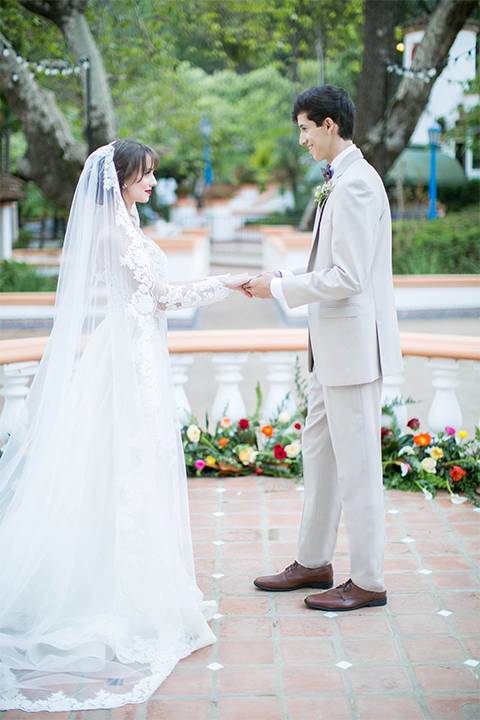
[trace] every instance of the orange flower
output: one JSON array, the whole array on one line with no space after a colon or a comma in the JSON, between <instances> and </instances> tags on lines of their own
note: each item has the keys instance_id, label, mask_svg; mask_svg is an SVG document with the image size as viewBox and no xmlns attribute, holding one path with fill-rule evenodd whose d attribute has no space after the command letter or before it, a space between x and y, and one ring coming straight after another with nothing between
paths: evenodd
<instances>
[{"instance_id":1,"label":"orange flower","mask_svg":"<svg viewBox=\"0 0 480 720\"><path fill-rule=\"evenodd\" d=\"M226 438L222 437L223 438L220 438L218 442L220 447L224 447L226 444L230 442L230 440Z\"/></svg>"},{"instance_id":2,"label":"orange flower","mask_svg":"<svg viewBox=\"0 0 480 720\"><path fill-rule=\"evenodd\" d=\"M429 434L425 433L421 433L421 434L414 436L413 440L417 445L422 446L427 446L431 441L431 437Z\"/></svg>"},{"instance_id":3,"label":"orange flower","mask_svg":"<svg viewBox=\"0 0 480 720\"><path fill-rule=\"evenodd\" d=\"M269 425L265 425L260 431L268 437L272 437L273 433L273 427Z\"/></svg>"},{"instance_id":4,"label":"orange flower","mask_svg":"<svg viewBox=\"0 0 480 720\"><path fill-rule=\"evenodd\" d=\"M454 482L461 481L462 477L466 475L466 471L461 468L460 466L454 465L451 470L450 472L450 476Z\"/></svg>"}]
</instances>

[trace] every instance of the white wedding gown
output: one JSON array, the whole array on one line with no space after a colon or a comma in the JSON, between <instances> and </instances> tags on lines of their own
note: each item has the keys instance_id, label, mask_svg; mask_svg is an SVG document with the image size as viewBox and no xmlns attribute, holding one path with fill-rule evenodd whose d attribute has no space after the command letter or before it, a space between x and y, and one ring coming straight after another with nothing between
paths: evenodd
<instances>
[{"instance_id":1,"label":"white wedding gown","mask_svg":"<svg viewBox=\"0 0 480 720\"><path fill-rule=\"evenodd\" d=\"M183 656L216 640L206 621L215 612L214 603L205 603L195 581L184 462L167 347L165 309L195 307L221 300L231 293L218 277L184 285L168 285L166 256L122 210L108 252L104 233L95 267L95 292L89 294L75 348L61 347L62 326L68 340L77 305L71 302L69 316L69 292L84 293L85 274L74 290L65 282L56 323L49 346L38 377L39 389L33 386L25 410L0 465L3 516L0 528L0 710L61 711L115 707L147 700ZM67 275L81 259L72 249ZM120 262L118 267L105 256L116 251ZM85 316L97 318L86 333Z\"/></svg>"}]
</instances>

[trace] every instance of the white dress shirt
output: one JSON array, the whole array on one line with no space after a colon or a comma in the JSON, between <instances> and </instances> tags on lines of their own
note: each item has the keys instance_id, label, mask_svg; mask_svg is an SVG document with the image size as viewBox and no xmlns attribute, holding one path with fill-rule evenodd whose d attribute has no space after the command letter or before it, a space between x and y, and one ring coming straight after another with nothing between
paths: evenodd
<instances>
[{"instance_id":1,"label":"white dress shirt","mask_svg":"<svg viewBox=\"0 0 480 720\"><path fill-rule=\"evenodd\" d=\"M281 284L282 278L292 276L292 272L288 270L280 271L280 277L275 277L271 280L270 287L270 292L274 298L280 300L285 299ZM333 176L341 161L350 153L357 149L356 145L352 143L334 158L330 164L332 175Z\"/></svg>"}]
</instances>

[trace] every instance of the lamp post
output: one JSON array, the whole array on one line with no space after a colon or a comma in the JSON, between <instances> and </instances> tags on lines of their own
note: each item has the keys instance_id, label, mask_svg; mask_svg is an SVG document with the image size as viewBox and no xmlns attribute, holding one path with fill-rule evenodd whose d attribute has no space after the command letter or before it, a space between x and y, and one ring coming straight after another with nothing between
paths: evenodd
<instances>
[{"instance_id":1,"label":"lamp post","mask_svg":"<svg viewBox=\"0 0 480 720\"><path fill-rule=\"evenodd\" d=\"M431 150L430 177L429 186L429 198L430 202L429 209L429 219L436 219L436 213L437 187L436 164L436 150L440 143L441 127L439 123L435 121L428 131L430 148Z\"/></svg>"},{"instance_id":2,"label":"lamp post","mask_svg":"<svg viewBox=\"0 0 480 720\"><path fill-rule=\"evenodd\" d=\"M205 178L205 188L210 187L213 183L213 175L211 155L210 139L212 131L212 125L207 116L204 116L201 121L200 124L201 131L204 144L204 156Z\"/></svg>"}]
</instances>

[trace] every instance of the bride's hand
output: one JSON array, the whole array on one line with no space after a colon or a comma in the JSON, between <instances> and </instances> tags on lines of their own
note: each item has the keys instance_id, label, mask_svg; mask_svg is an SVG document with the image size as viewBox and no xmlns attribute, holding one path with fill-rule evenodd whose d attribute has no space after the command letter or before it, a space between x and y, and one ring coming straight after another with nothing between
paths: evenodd
<instances>
[{"instance_id":1,"label":"bride's hand","mask_svg":"<svg viewBox=\"0 0 480 720\"><path fill-rule=\"evenodd\" d=\"M252 297L250 293L243 288L244 283L248 283L252 276L248 273L241 273L243 274L230 275L223 278L224 285L231 289L239 291L249 297Z\"/></svg>"}]
</instances>

